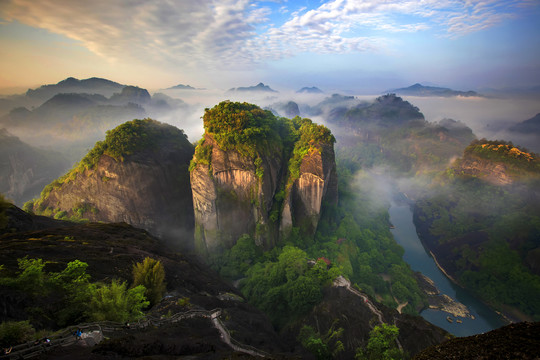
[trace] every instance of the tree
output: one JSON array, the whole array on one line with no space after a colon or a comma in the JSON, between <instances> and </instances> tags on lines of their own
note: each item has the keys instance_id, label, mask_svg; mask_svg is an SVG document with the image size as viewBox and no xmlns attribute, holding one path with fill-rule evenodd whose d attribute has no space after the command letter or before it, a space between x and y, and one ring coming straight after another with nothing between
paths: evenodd
<instances>
[{"instance_id":1,"label":"tree","mask_svg":"<svg viewBox=\"0 0 540 360\"><path fill-rule=\"evenodd\" d=\"M141 285L135 287L128 290L126 282L121 282L118 280L113 280L110 285L104 284L99 285L93 289L89 307L89 316L92 320L97 321L109 320L110 321L124 322L131 319L135 319L143 315L142 309L149 305L144 295L146 288Z\"/></svg>"},{"instance_id":2,"label":"tree","mask_svg":"<svg viewBox=\"0 0 540 360\"><path fill-rule=\"evenodd\" d=\"M360 360L368 359L371 360L386 360L403 359L403 354L397 347L396 341L399 334L399 330L396 326L383 323L383 324L375 326L373 330L370 333L370 337L368 341L368 344L365 350L357 349L355 359Z\"/></svg>"},{"instance_id":3,"label":"tree","mask_svg":"<svg viewBox=\"0 0 540 360\"><path fill-rule=\"evenodd\" d=\"M166 290L165 275L165 271L161 261L146 257L142 263L137 263L133 265L132 274L133 272L133 286L143 285L146 288L145 295L152 306L158 303L161 299Z\"/></svg>"}]
</instances>

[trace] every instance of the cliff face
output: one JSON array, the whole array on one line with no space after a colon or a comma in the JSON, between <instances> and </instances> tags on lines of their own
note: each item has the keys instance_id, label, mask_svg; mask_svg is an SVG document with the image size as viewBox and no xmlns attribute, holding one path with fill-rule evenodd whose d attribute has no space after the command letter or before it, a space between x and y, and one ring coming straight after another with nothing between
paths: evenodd
<instances>
[{"instance_id":1,"label":"cliff face","mask_svg":"<svg viewBox=\"0 0 540 360\"><path fill-rule=\"evenodd\" d=\"M323 202L337 203L337 180L332 137L329 130L306 119L287 120L277 119L268 111L264 111L254 105L224 102L205 113L205 134L195 151L190 174L195 216L195 245L199 253L204 255L215 254L234 245L241 234L248 234L254 237L257 245L267 248L271 248L280 237L280 231L286 234L293 226L302 228L305 235L313 235L318 223ZM297 177L292 181L288 166L293 159L299 167ZM319 130L332 141L318 139L306 129ZM293 154L293 147L303 144L301 156Z\"/></svg>"},{"instance_id":2,"label":"cliff face","mask_svg":"<svg viewBox=\"0 0 540 360\"><path fill-rule=\"evenodd\" d=\"M505 185L513 183L512 177L508 174L506 165L505 164L479 158L469 156L462 159L457 170L467 175L481 178L495 185Z\"/></svg>"},{"instance_id":3,"label":"cliff face","mask_svg":"<svg viewBox=\"0 0 540 360\"><path fill-rule=\"evenodd\" d=\"M261 156L261 162L260 167L263 174L261 178L258 177L256 167L251 159L234 150L222 150L211 135L206 134L204 141L201 146L211 147L211 167L206 164L198 164L190 173L196 228L196 245L200 252L212 251L221 247L229 248L233 246L238 238L244 233L255 234L257 230L257 225L261 227L268 223L268 215L273 202L273 197L276 190L281 163L280 153L274 153L275 157ZM271 246L272 240L261 235L257 239L260 245Z\"/></svg>"},{"instance_id":4,"label":"cliff face","mask_svg":"<svg viewBox=\"0 0 540 360\"><path fill-rule=\"evenodd\" d=\"M495 185L507 185L524 180L540 177L540 163L536 154L528 152L528 150L503 141L488 141L483 139L474 141L465 149L463 157L454 164L454 171L458 173L476 177Z\"/></svg>"},{"instance_id":5,"label":"cliff face","mask_svg":"<svg viewBox=\"0 0 540 360\"><path fill-rule=\"evenodd\" d=\"M188 172L188 165L193 153L193 148L181 131L171 126L143 119L147 123L139 130L144 133L144 128L148 127L172 132L166 136L151 134L140 138L152 137L150 146L141 147L119 158L113 156L106 151L99 155L94 166L67 174L67 178L52 184L34 205L34 211L58 218L80 217L93 221L124 222L147 230L159 236L173 237L191 232L193 227L193 214Z\"/></svg>"},{"instance_id":6,"label":"cliff face","mask_svg":"<svg viewBox=\"0 0 540 360\"><path fill-rule=\"evenodd\" d=\"M334 151L333 146L329 144L323 144L318 148L314 148L302 159L299 178L295 180L289 190L283 206L282 217L280 229L285 235L293 227L301 227L308 235L314 235L320 218L323 202L323 200L329 204L336 205L338 200L337 183L337 177Z\"/></svg>"}]
</instances>

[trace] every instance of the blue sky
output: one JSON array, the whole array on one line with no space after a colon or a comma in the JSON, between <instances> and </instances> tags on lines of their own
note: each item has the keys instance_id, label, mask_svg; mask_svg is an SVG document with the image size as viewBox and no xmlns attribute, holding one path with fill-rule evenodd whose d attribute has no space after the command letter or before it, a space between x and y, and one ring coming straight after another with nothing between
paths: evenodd
<instances>
[{"instance_id":1,"label":"blue sky","mask_svg":"<svg viewBox=\"0 0 540 360\"><path fill-rule=\"evenodd\" d=\"M437 84L462 90L540 85L540 1L536 0L362 0L275 0L271 1L191 0L1 0L0 6L0 87L28 87L57 82L69 76L84 78L95 76L153 89L168 87L179 83L208 88L224 88L252 85L262 81L277 89L317 86L328 90L377 91L419 82Z\"/></svg>"}]
</instances>

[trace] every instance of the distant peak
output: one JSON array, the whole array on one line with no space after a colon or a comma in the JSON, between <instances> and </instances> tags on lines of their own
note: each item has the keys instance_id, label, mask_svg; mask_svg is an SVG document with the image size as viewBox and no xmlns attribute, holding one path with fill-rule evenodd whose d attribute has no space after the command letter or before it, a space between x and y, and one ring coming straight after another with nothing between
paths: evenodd
<instances>
[{"instance_id":1,"label":"distant peak","mask_svg":"<svg viewBox=\"0 0 540 360\"><path fill-rule=\"evenodd\" d=\"M272 92L278 92L268 87L270 86L263 84L265 83L260 82L256 86L244 87L232 88L228 91L253 91Z\"/></svg>"}]
</instances>

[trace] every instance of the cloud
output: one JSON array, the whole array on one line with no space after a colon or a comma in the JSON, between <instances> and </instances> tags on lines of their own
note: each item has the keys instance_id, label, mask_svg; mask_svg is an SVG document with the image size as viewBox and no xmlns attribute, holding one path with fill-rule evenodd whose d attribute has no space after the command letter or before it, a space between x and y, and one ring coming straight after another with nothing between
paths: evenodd
<instances>
[{"instance_id":1,"label":"cloud","mask_svg":"<svg viewBox=\"0 0 540 360\"><path fill-rule=\"evenodd\" d=\"M391 33L430 31L451 37L458 37L494 26L530 6L537 6L537 0L511 0L507 1L487 0L332 0L310 9L294 9L285 1L273 1L280 5L275 11L285 18L280 26L270 24L271 9L251 0L150 0L1 0L0 5L0 16L7 21L15 20L30 26L42 28L79 41L91 51L112 61L120 62L129 59L185 67L195 66L208 68L244 69L271 59L281 59L302 52L325 54L383 51L391 42Z\"/></svg>"}]
</instances>

